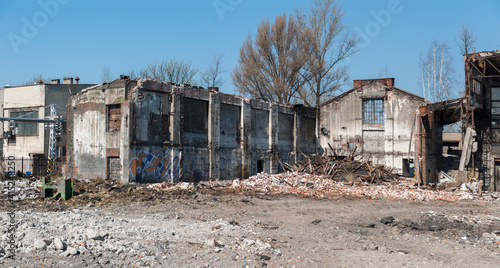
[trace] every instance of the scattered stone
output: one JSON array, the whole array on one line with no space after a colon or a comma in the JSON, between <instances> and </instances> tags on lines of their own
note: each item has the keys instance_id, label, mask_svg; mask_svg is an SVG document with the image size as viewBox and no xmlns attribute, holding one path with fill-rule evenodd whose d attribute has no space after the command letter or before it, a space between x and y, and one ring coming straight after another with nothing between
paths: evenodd
<instances>
[{"instance_id":1,"label":"scattered stone","mask_svg":"<svg viewBox=\"0 0 500 268\"><path fill-rule=\"evenodd\" d=\"M313 225L316 225L322 222L322 220L317 219L311 222Z\"/></svg>"},{"instance_id":2,"label":"scattered stone","mask_svg":"<svg viewBox=\"0 0 500 268\"><path fill-rule=\"evenodd\" d=\"M439 231L444 229L444 228L438 225L432 225L428 227L429 231Z\"/></svg>"},{"instance_id":3,"label":"scattered stone","mask_svg":"<svg viewBox=\"0 0 500 268\"><path fill-rule=\"evenodd\" d=\"M53 243L55 248L58 250L65 250L67 246L62 240L58 238L54 238L54 239Z\"/></svg>"},{"instance_id":4,"label":"scattered stone","mask_svg":"<svg viewBox=\"0 0 500 268\"><path fill-rule=\"evenodd\" d=\"M139 242L135 241L132 245L133 248L138 250L142 248L141 244Z\"/></svg>"},{"instance_id":5,"label":"scattered stone","mask_svg":"<svg viewBox=\"0 0 500 268\"><path fill-rule=\"evenodd\" d=\"M381 219L381 223L386 224L390 224L394 222L395 218L391 216L387 216L389 217L385 217Z\"/></svg>"},{"instance_id":6,"label":"scattered stone","mask_svg":"<svg viewBox=\"0 0 500 268\"><path fill-rule=\"evenodd\" d=\"M205 245L209 247L215 247L216 243L215 244L215 239L206 239L205 241Z\"/></svg>"},{"instance_id":7,"label":"scattered stone","mask_svg":"<svg viewBox=\"0 0 500 268\"><path fill-rule=\"evenodd\" d=\"M70 255L77 255L79 252L76 248L72 247L67 247L66 253L68 253Z\"/></svg>"},{"instance_id":8,"label":"scattered stone","mask_svg":"<svg viewBox=\"0 0 500 268\"><path fill-rule=\"evenodd\" d=\"M40 239L36 239L34 244L34 248L38 250L45 250L47 249L47 245L44 240Z\"/></svg>"},{"instance_id":9,"label":"scattered stone","mask_svg":"<svg viewBox=\"0 0 500 268\"><path fill-rule=\"evenodd\" d=\"M483 233L482 235L482 239L487 240L491 239L492 237L493 236L489 233Z\"/></svg>"},{"instance_id":10,"label":"scattered stone","mask_svg":"<svg viewBox=\"0 0 500 268\"><path fill-rule=\"evenodd\" d=\"M258 256L263 260L268 261L272 258L270 256L259 254L256 255Z\"/></svg>"},{"instance_id":11,"label":"scattered stone","mask_svg":"<svg viewBox=\"0 0 500 268\"><path fill-rule=\"evenodd\" d=\"M89 229L88 231L87 229L87 237L90 239L95 240L99 240L103 241L104 239L97 231L93 229Z\"/></svg>"}]
</instances>

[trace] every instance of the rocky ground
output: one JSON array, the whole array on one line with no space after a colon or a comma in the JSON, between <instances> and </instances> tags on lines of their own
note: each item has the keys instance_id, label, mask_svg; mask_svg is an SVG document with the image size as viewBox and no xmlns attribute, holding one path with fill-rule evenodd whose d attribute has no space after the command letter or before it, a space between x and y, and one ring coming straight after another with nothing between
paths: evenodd
<instances>
[{"instance_id":1,"label":"rocky ground","mask_svg":"<svg viewBox=\"0 0 500 268\"><path fill-rule=\"evenodd\" d=\"M453 200L449 193L435 192L435 196L447 198L429 198L432 194L419 189L408 189L409 193L423 193L426 198L406 198L413 195L385 195L401 188L364 185L343 185L347 190L335 196L330 189L325 198L307 194L307 189L315 189L316 185L292 178L274 177L272 191L256 187L266 178L261 176L249 181L193 185L189 184L170 185L120 186L109 182L75 183L76 196L68 201L39 198L39 182L26 180L17 182L17 196L24 197L12 203L6 201L4 191L1 202L0 267L266 267L480 267L497 267L500 262L500 201L494 193L484 193L481 197L469 194ZM11 209L15 210L17 251L14 259L6 258L8 246L8 213ZM280 191L280 182L290 188L286 191ZM290 190L301 187L305 188L299 192ZM372 187L378 195L369 194Z\"/></svg>"}]
</instances>

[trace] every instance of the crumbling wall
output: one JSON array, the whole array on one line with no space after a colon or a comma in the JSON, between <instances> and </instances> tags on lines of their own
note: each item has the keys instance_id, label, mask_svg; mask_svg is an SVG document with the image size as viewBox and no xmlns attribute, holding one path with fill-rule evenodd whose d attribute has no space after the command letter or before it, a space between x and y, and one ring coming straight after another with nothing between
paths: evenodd
<instances>
[{"instance_id":1,"label":"crumbling wall","mask_svg":"<svg viewBox=\"0 0 500 268\"><path fill-rule=\"evenodd\" d=\"M191 86L159 82L151 80L137 79L138 80L115 81L113 86L102 85L85 90L71 100L71 156L67 162L72 175L88 178L97 176L111 178L121 177L121 182L170 182L246 178L253 174L264 171L274 173L282 170L280 162L292 163L302 156L302 152L313 153L316 149L315 125L316 109L270 103ZM307 126L309 130L302 130L302 125Z\"/></svg>"},{"instance_id":2,"label":"crumbling wall","mask_svg":"<svg viewBox=\"0 0 500 268\"><path fill-rule=\"evenodd\" d=\"M123 182L124 169L125 163L128 159L128 146L122 146L128 143L128 128L129 106L126 100L125 81L119 80L112 83L90 87L71 97L68 106L68 123L67 131L68 135L67 146L67 175L80 179L89 179L98 177L115 179L119 178Z\"/></svg>"},{"instance_id":3,"label":"crumbling wall","mask_svg":"<svg viewBox=\"0 0 500 268\"><path fill-rule=\"evenodd\" d=\"M403 159L411 158L413 154L409 151L415 112L421 104L425 103L425 99L393 87L394 81L389 78L382 81L377 80L355 80L355 88L320 105L319 141L322 149L333 155L332 148L336 154L347 156L355 150L357 154L361 154L365 161L371 162L376 165L382 165L393 169L397 173L403 173ZM364 105L368 107L375 105L381 105L377 112L370 114L365 114ZM379 118L379 112L383 111L383 117ZM371 117L372 121L364 120ZM368 105L367 101L372 103Z\"/></svg>"}]
</instances>

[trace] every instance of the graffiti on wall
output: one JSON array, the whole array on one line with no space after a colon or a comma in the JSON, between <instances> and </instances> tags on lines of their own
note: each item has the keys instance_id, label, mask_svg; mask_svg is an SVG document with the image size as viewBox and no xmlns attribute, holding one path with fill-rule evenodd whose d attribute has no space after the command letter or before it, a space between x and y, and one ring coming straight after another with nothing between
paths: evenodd
<instances>
[{"instance_id":1,"label":"graffiti on wall","mask_svg":"<svg viewBox=\"0 0 500 268\"><path fill-rule=\"evenodd\" d=\"M178 156L172 158L168 156L164 156L160 154L155 155L141 151L130 162L130 175L137 182L161 182L159 181L178 182L182 178L189 181L198 180L201 178L201 172L194 169L195 165L195 161L192 159L185 163L184 159Z\"/></svg>"}]
</instances>

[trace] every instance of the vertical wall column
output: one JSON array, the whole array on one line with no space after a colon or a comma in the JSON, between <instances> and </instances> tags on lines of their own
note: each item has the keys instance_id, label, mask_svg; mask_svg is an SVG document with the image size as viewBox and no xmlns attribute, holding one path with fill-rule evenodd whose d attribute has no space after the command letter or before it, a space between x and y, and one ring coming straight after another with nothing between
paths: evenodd
<instances>
[{"instance_id":1,"label":"vertical wall column","mask_svg":"<svg viewBox=\"0 0 500 268\"><path fill-rule=\"evenodd\" d=\"M241 100L241 129L240 146L242 153L242 179L248 178L252 173L252 162L251 143L252 145L251 136L251 106L250 101L246 101L243 97Z\"/></svg>"},{"instance_id":2,"label":"vertical wall column","mask_svg":"<svg viewBox=\"0 0 500 268\"><path fill-rule=\"evenodd\" d=\"M122 111L121 130L119 134L120 136L119 150L120 150L119 154L122 168L122 183L129 183L130 181L129 173L130 153L131 136L130 125L131 125L130 121L133 120L130 116L130 112L132 104L128 101L126 101L121 104Z\"/></svg>"},{"instance_id":3,"label":"vertical wall column","mask_svg":"<svg viewBox=\"0 0 500 268\"><path fill-rule=\"evenodd\" d=\"M270 167L269 169L271 174L275 174L278 173L278 166L279 164L276 158L278 154L278 131L279 127L278 122L278 112L279 108L278 104L272 103L269 110L269 153L269 161Z\"/></svg>"},{"instance_id":4,"label":"vertical wall column","mask_svg":"<svg viewBox=\"0 0 500 268\"><path fill-rule=\"evenodd\" d=\"M172 92L171 96L170 107L170 127L169 127L171 147L170 155L170 159L174 160L177 155L179 160L182 156L181 145L182 141L181 130L181 108L182 96L177 92ZM170 176L172 184L174 182L174 178L179 178L179 174L173 174L174 170L172 167Z\"/></svg>"},{"instance_id":5,"label":"vertical wall column","mask_svg":"<svg viewBox=\"0 0 500 268\"><path fill-rule=\"evenodd\" d=\"M208 126L208 141L210 160L210 165L209 176L211 180L220 180L220 172L219 163L220 157L219 153L220 149L220 101L217 95L213 93L210 93L209 103Z\"/></svg>"},{"instance_id":6,"label":"vertical wall column","mask_svg":"<svg viewBox=\"0 0 500 268\"><path fill-rule=\"evenodd\" d=\"M298 110L294 110L294 141L293 143L294 149L293 148L294 154L294 161L296 162L301 159L302 155L302 138L303 140L302 133L302 121L301 117L302 111Z\"/></svg>"}]
</instances>

